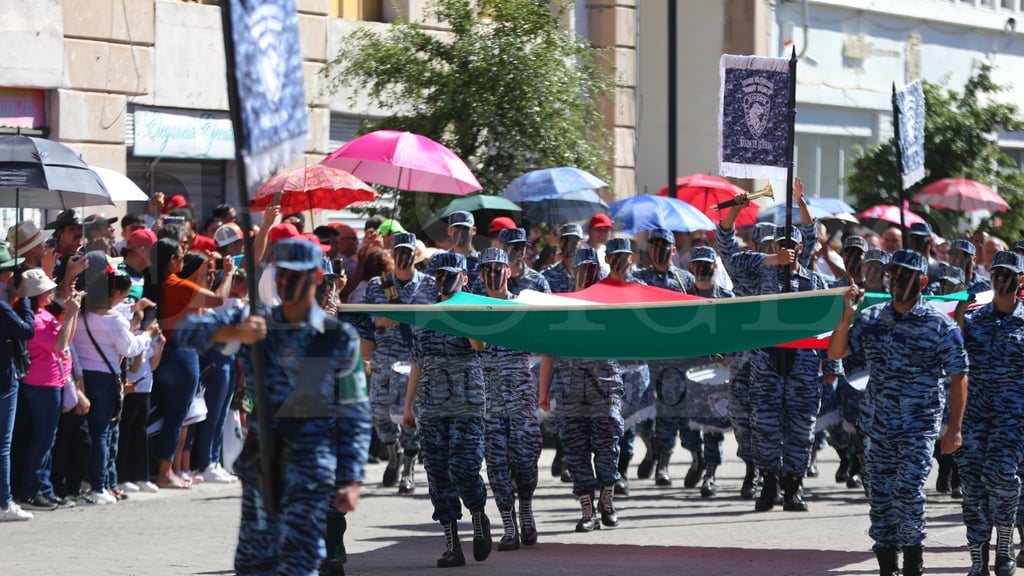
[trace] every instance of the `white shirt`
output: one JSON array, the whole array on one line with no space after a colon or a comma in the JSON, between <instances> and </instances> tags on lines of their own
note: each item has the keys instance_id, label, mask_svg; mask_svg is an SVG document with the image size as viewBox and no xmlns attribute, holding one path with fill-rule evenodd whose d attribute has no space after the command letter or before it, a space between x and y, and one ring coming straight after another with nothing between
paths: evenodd
<instances>
[{"instance_id":1,"label":"white shirt","mask_svg":"<svg viewBox=\"0 0 1024 576\"><path fill-rule=\"evenodd\" d=\"M92 343L86 328L87 323L93 338L100 347L113 368L117 370L121 357L133 357L143 352L152 340L147 334L135 335L131 333L129 321L116 312L109 315L102 315L95 313L85 314L81 319L80 329L76 329L72 344L75 349L78 366L81 370L112 373L103 358Z\"/></svg>"},{"instance_id":2,"label":"white shirt","mask_svg":"<svg viewBox=\"0 0 1024 576\"><path fill-rule=\"evenodd\" d=\"M276 289L276 268L273 264L269 264L260 277L258 285L258 295L261 302L267 306L277 306L281 304L279 296Z\"/></svg>"},{"instance_id":3,"label":"white shirt","mask_svg":"<svg viewBox=\"0 0 1024 576\"><path fill-rule=\"evenodd\" d=\"M136 382L135 393L151 393L153 384L153 375L151 365L151 360L155 353L158 340L150 339L147 334L142 334L150 341L149 346L143 351L139 369L138 371L129 370L127 378L127 382Z\"/></svg>"}]
</instances>

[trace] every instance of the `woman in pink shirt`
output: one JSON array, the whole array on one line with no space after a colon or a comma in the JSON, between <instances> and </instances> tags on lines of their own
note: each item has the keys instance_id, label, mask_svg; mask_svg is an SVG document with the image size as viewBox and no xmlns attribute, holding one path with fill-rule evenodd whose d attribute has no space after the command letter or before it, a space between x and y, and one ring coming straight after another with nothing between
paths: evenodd
<instances>
[{"instance_id":1,"label":"woman in pink shirt","mask_svg":"<svg viewBox=\"0 0 1024 576\"><path fill-rule=\"evenodd\" d=\"M35 314L35 337L26 344L31 358L29 371L22 381L20 396L30 413L31 431L25 452L19 488L23 508L29 510L54 510L59 506L74 505L55 495L50 479L51 465L50 453L54 443L62 406L62 388L71 375L71 360L67 348L76 328L81 295L74 294L67 299L64 306L52 301L56 285L40 268L24 271L22 278L25 293Z\"/></svg>"}]
</instances>

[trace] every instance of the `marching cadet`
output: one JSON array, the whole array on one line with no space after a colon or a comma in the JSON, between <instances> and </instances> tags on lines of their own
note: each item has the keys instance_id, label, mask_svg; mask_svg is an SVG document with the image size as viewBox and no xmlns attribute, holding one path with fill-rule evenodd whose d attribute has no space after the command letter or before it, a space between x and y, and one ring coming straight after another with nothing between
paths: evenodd
<instances>
[{"instance_id":1,"label":"marching cadet","mask_svg":"<svg viewBox=\"0 0 1024 576\"><path fill-rule=\"evenodd\" d=\"M538 482L538 462L542 443L539 423L536 412L538 397L530 369L530 353L488 344L480 352L486 385L485 454L489 482L503 522L504 533L498 545L499 552L519 549L520 543L529 546L537 542L537 532L532 510L532 498ZM500 248L488 248L481 254L481 277L487 289L487 296L499 299L513 299L514 295L508 291L509 267L507 254ZM515 506L516 495L519 499L519 526L516 521Z\"/></svg>"},{"instance_id":2,"label":"marching cadet","mask_svg":"<svg viewBox=\"0 0 1024 576\"><path fill-rule=\"evenodd\" d=\"M689 271L695 278L695 295L715 299L734 297L733 293L715 283L714 278L717 265L717 257L713 248L706 246L699 246L692 249L689 265ZM698 441L697 445L686 448L702 453L706 466L701 487L701 495L705 498L714 497L717 493L715 474L717 467L721 466L724 453L723 447L724 435L719 429L699 429L696 434L688 437ZM697 415L689 414L691 421ZM706 357L704 361L710 361L711 357Z\"/></svg>"},{"instance_id":3,"label":"marching cadet","mask_svg":"<svg viewBox=\"0 0 1024 576\"><path fill-rule=\"evenodd\" d=\"M674 232L662 228L651 230L648 239L648 254L650 258L651 265L635 273L636 278L648 285L684 293L692 293L694 288L694 279L692 274L673 265L672 258L676 251Z\"/></svg>"},{"instance_id":4,"label":"marching cadet","mask_svg":"<svg viewBox=\"0 0 1024 576\"><path fill-rule=\"evenodd\" d=\"M866 308L854 325L850 327L864 292L854 285L844 297L845 308L831 338L828 350L829 358L838 359L863 351L870 368L867 392L872 412L871 418L862 424L870 441L867 448L867 469L870 480L870 531L881 574L895 576L900 574L897 554L901 547L904 555L903 576L919 576L923 571L923 546L926 530L924 486L930 470L932 453L939 433L943 404L940 379L947 374L951 379L949 425L941 443L943 453L951 453L961 445L961 425L966 397L968 360L960 330L952 319L922 301L921 295L928 283L928 263L921 254L908 250L896 250L888 266L891 301Z\"/></svg>"},{"instance_id":5,"label":"marching cadet","mask_svg":"<svg viewBox=\"0 0 1024 576\"><path fill-rule=\"evenodd\" d=\"M391 415L403 409L408 380L407 372L395 370L396 363L401 367L408 366L415 334L420 329L379 316L375 320L374 338L362 340L363 357L372 357L370 391L374 427L378 437L388 450L389 460L382 479L383 487L393 487L398 479L399 465L402 467L398 494L412 494L415 490L414 469L420 447L418 438L414 429L401 427L392 420ZM416 270L413 264L417 236L406 231L392 234L391 246L395 267L393 271L371 279L368 284L363 303L368 304L429 304L436 301L437 291L434 279Z\"/></svg>"},{"instance_id":6,"label":"marching cadet","mask_svg":"<svg viewBox=\"0 0 1024 576\"><path fill-rule=\"evenodd\" d=\"M252 382L252 349L247 345L262 341L270 414L276 414L298 386L334 390L334 405L342 414L334 417L289 418L271 417L269 425L275 450L272 468L276 483L274 494L261 494L259 444L262 440L260 427L251 424L236 468L242 481L242 511L234 569L240 574L316 574L324 555L325 503L332 502L341 514L356 509L369 445L371 418L364 386L343 391L335 383L359 368L356 331L326 314L316 303L316 289L323 280L320 248L305 240L290 239L275 244L277 274L274 282L282 303L263 315L244 316L247 310L210 311L185 317L176 328L176 337L183 346L200 349L231 342L244 343L239 354L248 382ZM263 502L274 500L279 510L267 514ZM335 488L336 478L349 478L348 484ZM348 449L339 448L340 440L348 443Z\"/></svg>"},{"instance_id":7,"label":"marching cadet","mask_svg":"<svg viewBox=\"0 0 1024 576\"><path fill-rule=\"evenodd\" d=\"M1017 298L1024 272L1024 257L1008 250L995 254L989 267L994 294L993 301L960 317L965 347L972 367L970 388L963 420L963 447L955 453L963 484L963 514L972 564L969 575L976 576L988 573L989 541L994 527L996 532L995 575L1011 576L1017 567L1013 552L1013 528L1016 523L1024 538L1024 526L1017 517L1021 481L1017 474L1018 465L1024 458L1024 390L1021 386L1020 368L1024 363L1024 305Z\"/></svg>"},{"instance_id":8,"label":"marching cadet","mask_svg":"<svg viewBox=\"0 0 1024 576\"><path fill-rule=\"evenodd\" d=\"M447 548L437 563L438 568L466 565L458 533L457 521L461 518L463 504L470 510L474 529L473 556L476 561L486 561L492 549L490 523L485 513L486 488L480 473L484 455L485 388L483 371L477 349L482 343L424 328L414 336L412 363L405 404L403 423L406 427L419 429L431 501L434 508L433 518L442 524ZM467 282L466 258L457 252L439 252L432 257L430 267L434 272L441 303L463 290Z\"/></svg>"},{"instance_id":9,"label":"marching cadet","mask_svg":"<svg viewBox=\"0 0 1024 576\"><path fill-rule=\"evenodd\" d=\"M589 532L600 528L602 524L609 527L618 526L619 522L614 505L614 485L620 477L617 467L620 441L624 425L621 413L621 401L623 392L622 371L616 360L599 360L542 356L539 407L548 411L551 405L550 384L553 368L557 367L561 378L555 399L559 432L564 448L565 465L571 475L574 494L580 503L582 516L576 527L576 532ZM584 247L577 250L573 261L577 290L585 289L600 280L601 268L595 249ZM600 487L600 497L597 502L600 515L599 522L594 511L594 491Z\"/></svg>"},{"instance_id":10,"label":"marching cadet","mask_svg":"<svg viewBox=\"0 0 1024 576\"><path fill-rule=\"evenodd\" d=\"M622 362L624 391L622 405L622 413L625 424L624 432L619 444L620 449L618 467L621 478L615 485L615 495L629 495L628 471L635 450L635 437L639 434L647 449L644 459L653 468L655 453L653 446L653 418L644 415L651 409L652 393L650 387L650 374L648 364L642 361ZM610 278L624 282L641 283L632 275L634 257L629 238L610 238L605 246L605 262L608 267Z\"/></svg>"},{"instance_id":11,"label":"marching cadet","mask_svg":"<svg viewBox=\"0 0 1024 576\"><path fill-rule=\"evenodd\" d=\"M938 467L936 482L936 491L942 494L949 494L954 499L963 498L962 481L958 464L953 455L942 453L940 447L936 446L934 454ZM965 290L965 274L963 269L948 263L940 263L937 268L937 282L931 284L929 288L937 288L937 294L946 295ZM942 379L945 407L943 412L942 427L948 426L949 409L950 377L946 376ZM986 279L985 284L989 285Z\"/></svg>"},{"instance_id":12,"label":"marching cadet","mask_svg":"<svg viewBox=\"0 0 1024 576\"><path fill-rule=\"evenodd\" d=\"M526 265L525 258L528 244L526 230L522 228L513 228L499 231L498 239L508 256L508 262L510 269L510 276L508 282L508 290L517 297L523 290L528 289L540 292L550 293L551 289L546 278L539 272Z\"/></svg>"},{"instance_id":13,"label":"marching cadet","mask_svg":"<svg viewBox=\"0 0 1024 576\"><path fill-rule=\"evenodd\" d=\"M457 211L450 214L447 221L448 227L448 238L451 243L450 252L458 253L462 255L466 261L468 282L467 286L472 285L479 277L479 252L473 247L473 239L477 231L473 214L466 211ZM435 272L431 267L430 261L424 272L428 277L433 277Z\"/></svg>"},{"instance_id":14,"label":"marching cadet","mask_svg":"<svg viewBox=\"0 0 1024 576\"><path fill-rule=\"evenodd\" d=\"M863 260L863 270L864 274L863 289L868 292L881 293L887 293L887 289L884 268L888 264L890 257L888 253L882 250L876 249L870 249L865 252Z\"/></svg>"},{"instance_id":15,"label":"marching cadet","mask_svg":"<svg viewBox=\"0 0 1024 576\"><path fill-rule=\"evenodd\" d=\"M802 481L810 466L816 416L819 408L822 383L830 386L841 371L839 364L823 358L818 350L770 348L751 351L753 369L750 393L752 441L755 464L761 473L762 491L755 505L756 511L766 511L774 508L779 486L783 489L783 509L789 511L807 511L807 505L802 496ZM760 294L777 294L783 292L785 267L789 267L790 288L794 292L827 289L827 282L821 274L807 269L796 261L796 255L804 248L801 231L794 227L787 236L782 228L775 231L776 255L748 252L732 256L732 265L738 275L748 277L742 281L748 284L750 275L758 278Z\"/></svg>"},{"instance_id":16,"label":"marching cadet","mask_svg":"<svg viewBox=\"0 0 1024 576\"><path fill-rule=\"evenodd\" d=\"M561 260L544 268L541 272L547 281L552 293L568 293L576 290L576 282L573 270L573 259L582 241L583 236L582 227L578 224L564 224L559 229L558 251ZM557 438L557 421L559 413L557 409L553 415L545 420L545 427L551 432L548 426L554 426L556 438L556 451L551 468L552 476L561 477L562 482L571 482L571 476L564 464L564 453L562 441ZM556 368L551 378L551 385L550 394L554 397L561 381L561 376Z\"/></svg>"},{"instance_id":17,"label":"marching cadet","mask_svg":"<svg viewBox=\"0 0 1024 576\"><path fill-rule=\"evenodd\" d=\"M976 294L992 289L990 282L976 273L976 248L974 244L968 240L958 239L950 242L949 255L949 263L957 267L963 271L966 288L969 293Z\"/></svg>"}]
</instances>

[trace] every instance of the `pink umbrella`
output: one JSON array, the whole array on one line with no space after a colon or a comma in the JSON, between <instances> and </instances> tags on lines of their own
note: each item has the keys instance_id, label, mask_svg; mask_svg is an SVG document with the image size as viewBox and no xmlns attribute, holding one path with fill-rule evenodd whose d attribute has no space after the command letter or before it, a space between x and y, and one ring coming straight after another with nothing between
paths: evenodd
<instances>
[{"instance_id":1,"label":"pink umbrella","mask_svg":"<svg viewBox=\"0 0 1024 576\"><path fill-rule=\"evenodd\" d=\"M389 130L379 130L351 140L324 159L321 164L346 171L367 182L393 187L401 190L462 195L483 189L478 181L463 161L446 147L424 136L411 133Z\"/></svg>"},{"instance_id":2,"label":"pink umbrella","mask_svg":"<svg viewBox=\"0 0 1024 576\"><path fill-rule=\"evenodd\" d=\"M866 220L876 221L882 221L898 225L900 225L900 213L898 207L890 205L879 205L868 209L860 213L859 217L863 223L867 224ZM903 210L906 224L908 227L916 223L922 223L926 221L923 218L912 212L905 206Z\"/></svg>"},{"instance_id":3,"label":"pink umbrella","mask_svg":"<svg viewBox=\"0 0 1024 576\"><path fill-rule=\"evenodd\" d=\"M913 201L933 207L961 211L976 211L980 210L997 211L1005 211L1010 207L995 191L981 183L967 179L944 178L924 186L915 196Z\"/></svg>"}]
</instances>

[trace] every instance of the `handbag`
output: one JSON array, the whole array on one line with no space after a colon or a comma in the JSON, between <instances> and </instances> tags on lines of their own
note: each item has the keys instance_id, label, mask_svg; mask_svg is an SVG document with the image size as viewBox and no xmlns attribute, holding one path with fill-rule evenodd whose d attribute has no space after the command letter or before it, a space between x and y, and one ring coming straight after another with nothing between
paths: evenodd
<instances>
[{"instance_id":1,"label":"handbag","mask_svg":"<svg viewBox=\"0 0 1024 576\"><path fill-rule=\"evenodd\" d=\"M78 404L79 400L77 388L76 384L73 378L69 378L64 372L64 368L63 363L60 363L61 374L65 381L62 387L62 413L67 413L73 410Z\"/></svg>"},{"instance_id":2,"label":"handbag","mask_svg":"<svg viewBox=\"0 0 1024 576\"><path fill-rule=\"evenodd\" d=\"M208 413L208 408L205 399L205 387L200 387L193 399L189 407L182 425L184 427L206 420Z\"/></svg>"},{"instance_id":3,"label":"handbag","mask_svg":"<svg viewBox=\"0 0 1024 576\"><path fill-rule=\"evenodd\" d=\"M115 386L117 389L117 400L113 416L111 421L119 421L121 413L124 394L124 377L121 370L115 370L114 366L109 361L101 347L97 343L91 332L87 318L88 314L82 314L81 319L86 329L87 334L91 342L100 355L114 379Z\"/></svg>"},{"instance_id":4,"label":"handbag","mask_svg":"<svg viewBox=\"0 0 1024 576\"><path fill-rule=\"evenodd\" d=\"M13 359L14 369L15 367L14 378L19 381L28 374L30 365L31 357L27 349L26 341L17 339L8 339L7 342L10 348Z\"/></svg>"}]
</instances>

